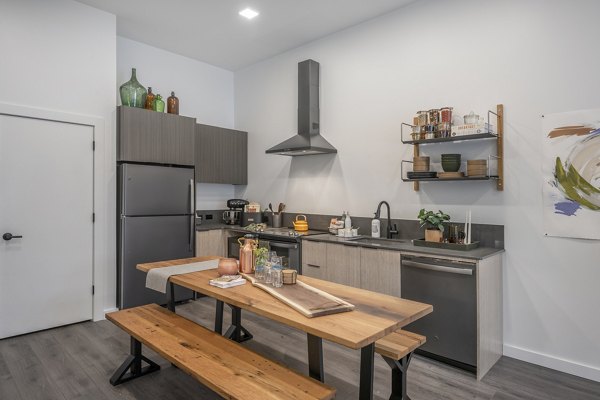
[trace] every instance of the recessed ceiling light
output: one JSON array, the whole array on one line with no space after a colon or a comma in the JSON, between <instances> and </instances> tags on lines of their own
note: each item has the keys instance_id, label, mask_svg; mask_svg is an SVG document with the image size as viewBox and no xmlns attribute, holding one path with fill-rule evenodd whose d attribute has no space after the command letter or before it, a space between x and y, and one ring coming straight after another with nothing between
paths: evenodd
<instances>
[{"instance_id":1,"label":"recessed ceiling light","mask_svg":"<svg viewBox=\"0 0 600 400\"><path fill-rule=\"evenodd\" d=\"M250 20L254 18L259 15L259 13L249 8L247 8L239 12L239 16L240 15Z\"/></svg>"}]
</instances>

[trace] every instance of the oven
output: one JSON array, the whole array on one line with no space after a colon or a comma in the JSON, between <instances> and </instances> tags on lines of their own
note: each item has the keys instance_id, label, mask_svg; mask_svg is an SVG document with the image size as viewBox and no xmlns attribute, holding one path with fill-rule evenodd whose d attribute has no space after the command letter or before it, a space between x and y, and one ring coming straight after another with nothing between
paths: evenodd
<instances>
[{"instance_id":1,"label":"oven","mask_svg":"<svg viewBox=\"0 0 600 400\"><path fill-rule=\"evenodd\" d=\"M285 237L261 232L253 234L258 235L259 243L267 245L270 251L275 251L278 256L285 257L284 260L287 260L288 265L284 267L298 271L298 274L301 274L301 242L299 237ZM239 238L244 236L244 234L237 234L228 238L227 253L229 257L238 259L240 247L238 240Z\"/></svg>"}]
</instances>

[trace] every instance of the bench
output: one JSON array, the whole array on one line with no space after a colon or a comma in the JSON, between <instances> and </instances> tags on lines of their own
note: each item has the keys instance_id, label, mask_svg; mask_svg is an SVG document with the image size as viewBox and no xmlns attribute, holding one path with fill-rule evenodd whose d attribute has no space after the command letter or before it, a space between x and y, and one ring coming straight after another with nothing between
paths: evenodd
<instances>
[{"instance_id":1,"label":"bench","mask_svg":"<svg viewBox=\"0 0 600 400\"><path fill-rule=\"evenodd\" d=\"M414 351L426 342L426 337L421 335L402 330L398 330L375 342L375 352L380 354L392 369L392 392L389 400L411 400L406 393L406 380L408 367Z\"/></svg>"},{"instance_id":2,"label":"bench","mask_svg":"<svg viewBox=\"0 0 600 400\"><path fill-rule=\"evenodd\" d=\"M291 400L330 399L335 398L335 390L313 379L295 372L187 319L180 316L157 305L152 304L107 314L106 318L125 331L131 336L131 353L124 363L119 367L110 380L111 384L116 385L158 370L159 366L142 355L142 343L153 350L171 363L197 380L224 398L231 399L287 399ZM149 365L142 369L142 361Z\"/></svg>"}]
</instances>

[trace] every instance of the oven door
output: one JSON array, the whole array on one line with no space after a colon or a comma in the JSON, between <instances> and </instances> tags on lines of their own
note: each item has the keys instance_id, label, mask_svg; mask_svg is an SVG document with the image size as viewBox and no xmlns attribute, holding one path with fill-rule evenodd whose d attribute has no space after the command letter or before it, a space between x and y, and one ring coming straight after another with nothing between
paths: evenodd
<instances>
[{"instance_id":1,"label":"oven door","mask_svg":"<svg viewBox=\"0 0 600 400\"><path fill-rule=\"evenodd\" d=\"M288 264L287 268L296 270L301 275L300 262L300 244L296 242L289 242L277 241L269 240L269 246L270 250L276 252L278 256L284 257L288 260Z\"/></svg>"}]
</instances>

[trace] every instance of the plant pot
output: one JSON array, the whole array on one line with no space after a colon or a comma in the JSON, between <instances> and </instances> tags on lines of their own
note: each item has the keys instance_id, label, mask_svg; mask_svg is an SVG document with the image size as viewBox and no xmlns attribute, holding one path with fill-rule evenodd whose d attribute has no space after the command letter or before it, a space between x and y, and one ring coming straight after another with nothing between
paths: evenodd
<instances>
[{"instance_id":1,"label":"plant pot","mask_svg":"<svg viewBox=\"0 0 600 400\"><path fill-rule=\"evenodd\" d=\"M442 242L443 237L443 233L440 230L436 229L426 229L425 232L425 240L431 242Z\"/></svg>"}]
</instances>

